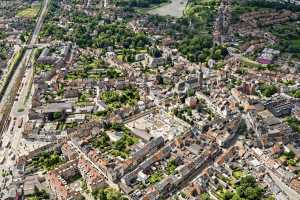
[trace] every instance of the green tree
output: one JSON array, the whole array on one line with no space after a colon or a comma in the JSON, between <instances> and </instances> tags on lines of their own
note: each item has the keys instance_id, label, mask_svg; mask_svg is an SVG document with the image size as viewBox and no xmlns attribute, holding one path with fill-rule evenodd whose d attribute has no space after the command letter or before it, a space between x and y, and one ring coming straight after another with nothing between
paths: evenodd
<instances>
[{"instance_id":1,"label":"green tree","mask_svg":"<svg viewBox=\"0 0 300 200\"><path fill-rule=\"evenodd\" d=\"M234 195L234 193L227 191L225 191L223 195L223 200L231 200Z\"/></svg>"},{"instance_id":2,"label":"green tree","mask_svg":"<svg viewBox=\"0 0 300 200\"><path fill-rule=\"evenodd\" d=\"M156 78L156 79L158 83L158 84L163 85L164 84L164 80L162 76L161 75L157 75Z\"/></svg>"},{"instance_id":3,"label":"green tree","mask_svg":"<svg viewBox=\"0 0 300 200\"><path fill-rule=\"evenodd\" d=\"M255 177L248 175L249 176L242 177L239 184L236 189L236 193L240 198L248 200L257 200L262 199L263 196L265 191L264 190L264 189L256 185L256 182ZM235 199L238 199L236 196Z\"/></svg>"},{"instance_id":4,"label":"green tree","mask_svg":"<svg viewBox=\"0 0 300 200\"><path fill-rule=\"evenodd\" d=\"M96 200L124 200L128 198L123 197L123 196L120 192L113 188L108 188L110 187L106 188L105 188L97 190L93 192L92 193L93 198Z\"/></svg>"},{"instance_id":5,"label":"green tree","mask_svg":"<svg viewBox=\"0 0 300 200\"><path fill-rule=\"evenodd\" d=\"M20 40L24 43L26 42L27 33L26 32L22 32L20 36Z\"/></svg>"},{"instance_id":6,"label":"green tree","mask_svg":"<svg viewBox=\"0 0 300 200\"><path fill-rule=\"evenodd\" d=\"M123 140L121 139L119 140L115 143L114 148L118 150L119 151L124 151L126 148L126 142Z\"/></svg>"},{"instance_id":7,"label":"green tree","mask_svg":"<svg viewBox=\"0 0 300 200\"><path fill-rule=\"evenodd\" d=\"M193 89L189 88L187 92L187 96L190 97L194 96L195 95L195 91Z\"/></svg>"},{"instance_id":8,"label":"green tree","mask_svg":"<svg viewBox=\"0 0 300 200\"><path fill-rule=\"evenodd\" d=\"M205 193L201 194L201 200L210 200L210 197L208 193Z\"/></svg>"},{"instance_id":9,"label":"green tree","mask_svg":"<svg viewBox=\"0 0 300 200\"><path fill-rule=\"evenodd\" d=\"M277 88L275 85L267 84L263 84L259 86L259 89L263 96L269 97L276 93L278 89Z\"/></svg>"},{"instance_id":10,"label":"green tree","mask_svg":"<svg viewBox=\"0 0 300 200\"><path fill-rule=\"evenodd\" d=\"M99 200L107 200L107 197L105 192L103 191L105 190L100 190L99 195Z\"/></svg>"},{"instance_id":11,"label":"green tree","mask_svg":"<svg viewBox=\"0 0 300 200\"><path fill-rule=\"evenodd\" d=\"M62 117L62 113L60 112L54 112L53 114L53 118L54 120L59 119Z\"/></svg>"},{"instance_id":12,"label":"green tree","mask_svg":"<svg viewBox=\"0 0 300 200\"><path fill-rule=\"evenodd\" d=\"M2 40L6 38L7 36L7 35L4 31L0 31L0 40Z\"/></svg>"}]
</instances>

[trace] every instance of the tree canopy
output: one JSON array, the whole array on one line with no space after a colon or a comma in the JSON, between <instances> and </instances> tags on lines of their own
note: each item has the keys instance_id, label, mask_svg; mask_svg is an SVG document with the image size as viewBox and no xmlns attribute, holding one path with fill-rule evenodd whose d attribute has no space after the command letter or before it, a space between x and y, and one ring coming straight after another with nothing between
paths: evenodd
<instances>
[{"instance_id":1,"label":"tree canopy","mask_svg":"<svg viewBox=\"0 0 300 200\"><path fill-rule=\"evenodd\" d=\"M256 182L255 177L249 175L241 178L239 184L236 186L235 190L237 191L233 192L226 191L223 196L223 200L258 200L263 199L265 192L265 190L259 186L258 186Z\"/></svg>"}]
</instances>

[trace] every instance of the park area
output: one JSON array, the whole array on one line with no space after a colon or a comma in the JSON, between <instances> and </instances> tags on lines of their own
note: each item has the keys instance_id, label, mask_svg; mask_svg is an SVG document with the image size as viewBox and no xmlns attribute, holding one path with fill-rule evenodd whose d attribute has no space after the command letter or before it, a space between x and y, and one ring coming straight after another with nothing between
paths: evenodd
<instances>
[{"instance_id":1,"label":"park area","mask_svg":"<svg viewBox=\"0 0 300 200\"><path fill-rule=\"evenodd\" d=\"M36 17L40 9L41 5L40 3L38 4L31 5L31 6L20 10L17 14L18 17L27 18L32 18Z\"/></svg>"}]
</instances>

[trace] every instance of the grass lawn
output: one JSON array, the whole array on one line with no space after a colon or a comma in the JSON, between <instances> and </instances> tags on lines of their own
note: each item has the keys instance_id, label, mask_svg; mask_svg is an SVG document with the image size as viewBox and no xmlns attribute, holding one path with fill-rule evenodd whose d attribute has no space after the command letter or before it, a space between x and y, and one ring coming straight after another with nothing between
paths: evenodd
<instances>
[{"instance_id":1,"label":"grass lawn","mask_svg":"<svg viewBox=\"0 0 300 200\"><path fill-rule=\"evenodd\" d=\"M227 183L232 187L234 188L237 181L235 178L231 177L230 178L230 179Z\"/></svg>"},{"instance_id":2,"label":"grass lawn","mask_svg":"<svg viewBox=\"0 0 300 200\"><path fill-rule=\"evenodd\" d=\"M292 40L291 43L292 45L298 48L299 46L300 48L300 39L294 39L296 40Z\"/></svg>"},{"instance_id":3,"label":"grass lawn","mask_svg":"<svg viewBox=\"0 0 300 200\"><path fill-rule=\"evenodd\" d=\"M242 172L244 171L238 170L237 170L233 172L234 179L235 177L238 181L242 176L246 175Z\"/></svg>"},{"instance_id":4,"label":"grass lawn","mask_svg":"<svg viewBox=\"0 0 300 200\"><path fill-rule=\"evenodd\" d=\"M148 180L150 184L154 184L161 181L163 178L163 173L161 171L157 171L150 175L149 179L148 177Z\"/></svg>"},{"instance_id":5,"label":"grass lawn","mask_svg":"<svg viewBox=\"0 0 300 200\"><path fill-rule=\"evenodd\" d=\"M61 159L60 155L56 152L44 152L39 155L33 158L31 162L27 164L29 165L27 166L32 166L41 170L42 168L44 171L48 171L53 169L57 166L65 162Z\"/></svg>"},{"instance_id":6,"label":"grass lawn","mask_svg":"<svg viewBox=\"0 0 300 200\"><path fill-rule=\"evenodd\" d=\"M123 57L125 57L121 54L119 54L118 56L117 54L117 59L121 61L123 61Z\"/></svg>"},{"instance_id":7,"label":"grass lawn","mask_svg":"<svg viewBox=\"0 0 300 200\"><path fill-rule=\"evenodd\" d=\"M287 159L287 157L283 155L281 155L278 159L283 162L285 162Z\"/></svg>"},{"instance_id":8,"label":"grass lawn","mask_svg":"<svg viewBox=\"0 0 300 200\"><path fill-rule=\"evenodd\" d=\"M40 9L41 5L39 4L35 5L32 5L32 6L19 11L17 14L18 17L30 18L34 18L38 13Z\"/></svg>"},{"instance_id":9,"label":"grass lawn","mask_svg":"<svg viewBox=\"0 0 300 200\"><path fill-rule=\"evenodd\" d=\"M264 68L262 67L264 66L259 63L255 61L245 57L241 57L241 62L246 66L252 68L252 67L257 68Z\"/></svg>"},{"instance_id":10,"label":"grass lawn","mask_svg":"<svg viewBox=\"0 0 300 200\"><path fill-rule=\"evenodd\" d=\"M224 188L221 188L216 191L217 196L221 199L226 199L224 197L226 192L228 191Z\"/></svg>"},{"instance_id":11,"label":"grass lawn","mask_svg":"<svg viewBox=\"0 0 300 200\"><path fill-rule=\"evenodd\" d=\"M138 49L137 48L138 53L147 53L147 50L142 48Z\"/></svg>"},{"instance_id":12,"label":"grass lawn","mask_svg":"<svg viewBox=\"0 0 300 200\"><path fill-rule=\"evenodd\" d=\"M26 109L23 108L20 108L16 111L21 112L22 112Z\"/></svg>"},{"instance_id":13,"label":"grass lawn","mask_svg":"<svg viewBox=\"0 0 300 200\"><path fill-rule=\"evenodd\" d=\"M299 89L289 92L289 95L295 98L300 98L300 89Z\"/></svg>"}]
</instances>

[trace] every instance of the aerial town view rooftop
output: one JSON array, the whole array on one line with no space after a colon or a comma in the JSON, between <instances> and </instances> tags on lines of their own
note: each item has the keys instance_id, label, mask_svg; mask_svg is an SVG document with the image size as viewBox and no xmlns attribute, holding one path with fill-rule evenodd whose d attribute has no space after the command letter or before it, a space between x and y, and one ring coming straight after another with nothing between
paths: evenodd
<instances>
[{"instance_id":1,"label":"aerial town view rooftop","mask_svg":"<svg viewBox=\"0 0 300 200\"><path fill-rule=\"evenodd\" d=\"M300 0L0 0L0 200L205 200L300 200Z\"/></svg>"}]
</instances>

